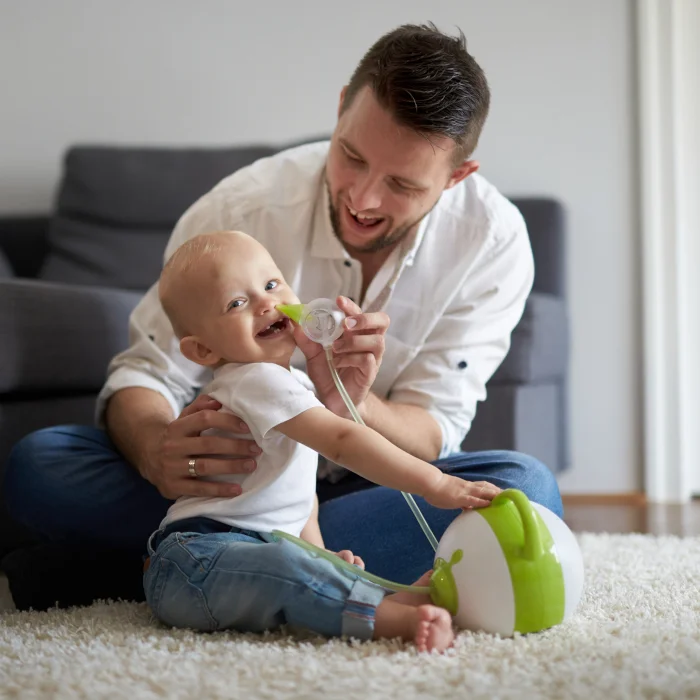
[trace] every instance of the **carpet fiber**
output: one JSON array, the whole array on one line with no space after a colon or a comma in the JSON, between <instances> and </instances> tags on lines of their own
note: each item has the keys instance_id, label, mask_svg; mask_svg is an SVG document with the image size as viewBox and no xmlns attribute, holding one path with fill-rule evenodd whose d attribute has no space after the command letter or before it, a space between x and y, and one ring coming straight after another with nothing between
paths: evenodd
<instances>
[{"instance_id":1,"label":"carpet fiber","mask_svg":"<svg viewBox=\"0 0 700 700\"><path fill-rule=\"evenodd\" d=\"M578 534L585 560L587 585L576 617L568 623L538 634L505 639L482 634L460 632L455 647L443 656L416 653L413 647L398 642L362 643L275 634L259 636L230 633L202 634L168 630L151 621L146 606L128 603L100 603L89 607L40 613L7 611L0 613L0 696L24 698L180 698L210 700L221 698L317 699L420 698L553 698L559 699L700 698L700 538L653 537L646 535L598 535Z\"/></svg>"}]
</instances>

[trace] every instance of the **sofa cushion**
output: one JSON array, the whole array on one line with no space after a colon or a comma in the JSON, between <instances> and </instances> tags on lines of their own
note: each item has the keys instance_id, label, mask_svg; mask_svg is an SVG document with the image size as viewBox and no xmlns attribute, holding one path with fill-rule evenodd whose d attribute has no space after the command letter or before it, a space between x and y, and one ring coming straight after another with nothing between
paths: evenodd
<instances>
[{"instance_id":1,"label":"sofa cushion","mask_svg":"<svg viewBox=\"0 0 700 700\"><path fill-rule=\"evenodd\" d=\"M32 280L0 280L0 345L2 360L0 364L0 393L98 391L105 381L107 366L113 356L128 346L128 322L130 313L142 296L139 292L93 287L49 283Z\"/></svg>"},{"instance_id":2,"label":"sofa cushion","mask_svg":"<svg viewBox=\"0 0 700 700\"><path fill-rule=\"evenodd\" d=\"M526 223L536 264L533 291L554 295L560 297L566 297L566 216L562 203L552 198L532 197L514 197L510 199L520 211Z\"/></svg>"},{"instance_id":3,"label":"sofa cushion","mask_svg":"<svg viewBox=\"0 0 700 700\"><path fill-rule=\"evenodd\" d=\"M494 450L509 450L525 453L538 459L555 473L566 469L570 462L568 431L565 418L567 410L561 384L557 382L534 384L507 384L490 387L487 400L479 403L470 429L461 446L464 451L471 452Z\"/></svg>"},{"instance_id":4,"label":"sofa cushion","mask_svg":"<svg viewBox=\"0 0 700 700\"><path fill-rule=\"evenodd\" d=\"M0 279L10 278L14 276L14 272L7 258L4 254L2 250L0 250Z\"/></svg>"},{"instance_id":5,"label":"sofa cushion","mask_svg":"<svg viewBox=\"0 0 700 700\"><path fill-rule=\"evenodd\" d=\"M276 153L272 145L223 149L187 148L144 148L75 146L65 156L63 178L59 189L56 210L49 227L49 253L39 278L47 281L145 290L155 282L160 272L163 252L174 225L188 207L223 178L259 158Z\"/></svg>"},{"instance_id":6,"label":"sofa cushion","mask_svg":"<svg viewBox=\"0 0 700 700\"><path fill-rule=\"evenodd\" d=\"M545 382L566 377L569 355L569 331L566 302L563 298L537 292L532 292L526 303L522 318L514 330L512 336L511 348L503 362L490 381L490 385L514 383L519 384Z\"/></svg>"}]
</instances>

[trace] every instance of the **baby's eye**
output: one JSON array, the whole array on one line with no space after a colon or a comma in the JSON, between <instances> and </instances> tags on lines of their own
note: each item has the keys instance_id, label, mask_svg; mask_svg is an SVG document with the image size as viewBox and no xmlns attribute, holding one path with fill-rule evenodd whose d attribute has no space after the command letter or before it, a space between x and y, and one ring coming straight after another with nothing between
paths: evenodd
<instances>
[{"instance_id":1,"label":"baby's eye","mask_svg":"<svg viewBox=\"0 0 700 700\"><path fill-rule=\"evenodd\" d=\"M243 305L244 301L241 299L235 299L229 304L228 309L237 308Z\"/></svg>"},{"instance_id":2,"label":"baby's eye","mask_svg":"<svg viewBox=\"0 0 700 700\"><path fill-rule=\"evenodd\" d=\"M273 289L277 287L279 283L275 280L270 280L267 284L265 288L268 291Z\"/></svg>"}]
</instances>

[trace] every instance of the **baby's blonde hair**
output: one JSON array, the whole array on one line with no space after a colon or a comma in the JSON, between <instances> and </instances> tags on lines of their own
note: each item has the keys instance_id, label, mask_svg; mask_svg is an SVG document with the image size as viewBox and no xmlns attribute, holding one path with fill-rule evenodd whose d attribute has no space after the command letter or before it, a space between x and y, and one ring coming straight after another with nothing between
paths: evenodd
<instances>
[{"instance_id":1,"label":"baby's blonde hair","mask_svg":"<svg viewBox=\"0 0 700 700\"><path fill-rule=\"evenodd\" d=\"M187 324L183 322L182 311L178 302L182 297L182 293L188 282L189 273L204 259L213 257L222 252L232 241L235 236L247 235L238 231L218 231L198 235L188 240L177 248L165 264L159 280L158 291L160 301L177 337L181 338L190 334Z\"/></svg>"}]
</instances>

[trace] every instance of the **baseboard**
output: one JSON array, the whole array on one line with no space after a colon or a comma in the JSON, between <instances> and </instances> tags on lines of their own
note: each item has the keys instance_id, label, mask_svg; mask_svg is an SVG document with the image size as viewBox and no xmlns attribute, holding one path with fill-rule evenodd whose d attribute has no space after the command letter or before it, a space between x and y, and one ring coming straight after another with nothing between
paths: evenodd
<instances>
[{"instance_id":1,"label":"baseboard","mask_svg":"<svg viewBox=\"0 0 700 700\"><path fill-rule=\"evenodd\" d=\"M562 494L562 501L565 506L588 505L612 505L637 506L643 506L647 505L646 494L639 492L623 493L607 494L603 493L595 494Z\"/></svg>"}]
</instances>

